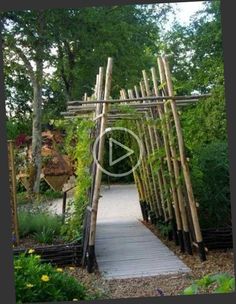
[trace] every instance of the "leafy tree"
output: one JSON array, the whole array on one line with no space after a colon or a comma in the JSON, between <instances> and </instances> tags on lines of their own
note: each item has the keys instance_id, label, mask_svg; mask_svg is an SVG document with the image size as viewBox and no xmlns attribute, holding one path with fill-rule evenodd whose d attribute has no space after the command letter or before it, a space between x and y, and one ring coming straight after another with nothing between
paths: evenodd
<instances>
[{"instance_id":1,"label":"leafy tree","mask_svg":"<svg viewBox=\"0 0 236 304\"><path fill-rule=\"evenodd\" d=\"M56 53L54 63L56 70L55 77L60 84L62 80L66 100L72 100L80 98L85 92L92 93L93 88L95 81L95 76L99 67L105 65L108 57L114 57L113 92L113 96L117 95L121 87L132 86L139 81L140 73L143 68L154 63L154 55L158 50L159 29L156 20L161 21L165 16L167 8L165 6L154 12L144 6L129 5L127 6L97 7L78 10L54 10L52 14L53 23L56 24L54 36L55 40L54 48Z\"/></svg>"},{"instance_id":2,"label":"leafy tree","mask_svg":"<svg viewBox=\"0 0 236 304\"><path fill-rule=\"evenodd\" d=\"M10 12L3 14L3 33L5 58L11 62L17 62L14 64L18 65L18 72L23 70L24 68L25 74L24 79L28 77L28 86L31 85L32 107L33 108L32 115L32 165L30 173L31 189L35 194L39 193L39 189L41 169L41 119L43 82L44 66L49 48L48 38L46 26L46 16L44 12L40 11L24 11L20 12ZM13 67L11 65L11 72Z\"/></svg>"},{"instance_id":3,"label":"leafy tree","mask_svg":"<svg viewBox=\"0 0 236 304\"><path fill-rule=\"evenodd\" d=\"M175 86L178 94L188 94L195 90L201 93L210 92L213 87L217 85L223 85L224 76L223 69L223 56L222 37L221 24L220 1L206 1L204 10L197 12L193 18L189 26L182 26L177 22L173 27L173 29L166 34L163 39L162 48L166 53L170 54L170 61L173 67L173 73L175 82Z\"/></svg>"}]
</instances>

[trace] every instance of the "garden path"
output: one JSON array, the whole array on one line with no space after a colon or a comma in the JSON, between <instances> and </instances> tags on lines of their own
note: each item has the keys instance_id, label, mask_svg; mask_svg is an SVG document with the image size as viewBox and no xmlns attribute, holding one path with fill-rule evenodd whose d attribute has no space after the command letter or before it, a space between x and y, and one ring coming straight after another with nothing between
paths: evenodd
<instances>
[{"instance_id":1,"label":"garden path","mask_svg":"<svg viewBox=\"0 0 236 304\"><path fill-rule=\"evenodd\" d=\"M121 279L147 277L191 272L189 268L171 251L146 227L140 221L142 217L138 199L138 194L135 185L111 185L110 189L103 187L102 193L102 197L99 202L96 237L96 256L99 270L106 279Z\"/></svg>"}]
</instances>

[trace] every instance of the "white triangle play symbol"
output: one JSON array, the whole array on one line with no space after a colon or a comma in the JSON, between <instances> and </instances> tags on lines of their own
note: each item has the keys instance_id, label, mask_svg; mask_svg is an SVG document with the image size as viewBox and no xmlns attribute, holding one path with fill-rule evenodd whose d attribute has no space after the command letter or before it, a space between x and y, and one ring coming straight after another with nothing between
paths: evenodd
<instances>
[{"instance_id":1,"label":"white triangle play symbol","mask_svg":"<svg viewBox=\"0 0 236 304\"><path fill-rule=\"evenodd\" d=\"M134 152L135 151L131 149L124 145L112 138L109 138L109 165L112 166L117 163L133 154ZM115 144L121 147L125 150L129 152L124 155L120 157L115 160L113 160L113 144Z\"/></svg>"}]
</instances>

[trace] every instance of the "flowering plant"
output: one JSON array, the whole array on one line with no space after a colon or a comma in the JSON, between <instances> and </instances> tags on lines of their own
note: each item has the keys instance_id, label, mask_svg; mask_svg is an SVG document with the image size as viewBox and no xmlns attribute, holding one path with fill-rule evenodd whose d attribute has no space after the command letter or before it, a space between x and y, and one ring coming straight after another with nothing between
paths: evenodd
<instances>
[{"instance_id":1,"label":"flowering plant","mask_svg":"<svg viewBox=\"0 0 236 304\"><path fill-rule=\"evenodd\" d=\"M17 257L14 258L16 300L17 304L24 303L40 302L61 301L73 301L73 299L83 300L90 299L86 292L86 288L74 278L60 268L53 267L51 264L41 263L39 256L35 255L33 250L28 250L28 254L21 254Z\"/></svg>"}]
</instances>

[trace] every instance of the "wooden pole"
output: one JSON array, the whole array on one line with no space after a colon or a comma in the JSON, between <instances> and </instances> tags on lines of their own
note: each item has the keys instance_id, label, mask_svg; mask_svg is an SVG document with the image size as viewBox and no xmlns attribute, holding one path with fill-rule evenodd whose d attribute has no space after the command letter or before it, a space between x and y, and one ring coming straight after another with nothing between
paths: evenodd
<instances>
[{"instance_id":1,"label":"wooden pole","mask_svg":"<svg viewBox=\"0 0 236 304\"><path fill-rule=\"evenodd\" d=\"M154 176L154 173L151 165L147 163L147 160L144 160L145 165L147 172L148 179L148 183L150 188L151 200L153 206L153 210L156 214L157 217L161 217L163 214L159 201L160 201L158 193L156 188L156 184ZM151 152L150 145L149 141L146 135L146 128L144 120L141 120L140 127L141 128L144 135L143 139L146 149L146 156L147 158L151 156ZM144 81L140 81L141 98L145 98L146 96L145 88L143 82Z\"/></svg>"},{"instance_id":2,"label":"wooden pole","mask_svg":"<svg viewBox=\"0 0 236 304\"><path fill-rule=\"evenodd\" d=\"M86 211L84 224L83 243L83 254L81 262L83 267L87 264L88 271L92 271L92 267L90 267L90 262L88 258L87 257L89 242L89 235L91 219L91 208L87 208ZM96 125L92 130L90 135L94 140L95 142L95 138L99 135L101 122L100 119L102 116L101 114L103 105L101 103L97 103L95 109L94 107L96 119ZM96 176L97 170L97 164L94 159L93 161L90 168L90 175L92 176L92 180L90 189L88 190L89 202L89 206L91 207L92 206L93 196L95 185ZM96 93L96 97L97 99L101 99L103 94L104 74L104 68L100 66L97 80ZM96 158L98 158L98 146L97 144L96 151ZM93 148L92 144L90 148L91 154L92 152Z\"/></svg>"},{"instance_id":3,"label":"wooden pole","mask_svg":"<svg viewBox=\"0 0 236 304\"><path fill-rule=\"evenodd\" d=\"M151 196L147 179L147 174L143 159L141 159L141 162L139 170L140 172L140 176L144 177L141 179L140 177L140 184L142 187L143 192L142 193L142 200L140 201L141 211L142 209L143 218L147 223L149 215L148 212L148 207L150 204L151 200ZM142 137L140 125L136 119L136 123L138 134L141 141ZM126 92L125 90L121 90L121 99L125 99L126 97Z\"/></svg>"},{"instance_id":4,"label":"wooden pole","mask_svg":"<svg viewBox=\"0 0 236 304\"><path fill-rule=\"evenodd\" d=\"M135 85L134 88L135 93L136 97L136 98L140 98L138 87Z\"/></svg>"},{"instance_id":5,"label":"wooden pole","mask_svg":"<svg viewBox=\"0 0 236 304\"><path fill-rule=\"evenodd\" d=\"M67 191L64 191L63 194L62 209L62 220L64 224L65 218L66 205L67 197Z\"/></svg>"},{"instance_id":6,"label":"wooden pole","mask_svg":"<svg viewBox=\"0 0 236 304\"><path fill-rule=\"evenodd\" d=\"M183 136L180 121L177 110L176 105L174 100L170 100L171 107L174 119L176 130L180 154L180 158L184 176L185 183L186 185L189 202L192 215L193 223L195 231L196 238L199 248L199 254L202 261L206 261L206 255L203 242L202 235L199 222L197 211L196 203L194 197L191 180L189 168L185 153L185 149ZM169 94L174 94L173 84L172 82L170 70L169 63L165 55L162 60L165 72L167 83L167 89Z\"/></svg>"},{"instance_id":7,"label":"wooden pole","mask_svg":"<svg viewBox=\"0 0 236 304\"><path fill-rule=\"evenodd\" d=\"M206 98L211 96L211 94L204 94L200 95L196 95L176 96L153 96L142 98L127 99L127 98L122 100L118 99L107 100L103 99L99 100L81 101L70 101L66 103L69 105L73 105L92 104L101 103L118 104L122 102L123 103L131 103L135 101L139 102L141 101L142 102L145 100L150 100L154 101L163 100L167 100L172 99L177 101L194 100L198 100L201 98ZM143 84L141 81L141 85L143 88Z\"/></svg>"},{"instance_id":8,"label":"wooden pole","mask_svg":"<svg viewBox=\"0 0 236 304\"><path fill-rule=\"evenodd\" d=\"M97 169L95 184L92 205L91 221L90 228L89 242L88 259L89 262L88 267L88 271L90 272L93 270L95 261L95 247L96 227L97 215L98 203L100 195L102 172L100 167L98 164ZM104 99L109 99L111 90L112 70L112 66L113 62L112 58L108 58L106 73L105 90L104 95ZM101 119L100 134L101 135L103 134L106 128L107 120L108 104L103 104L103 109L102 113L103 115ZM100 165L103 158L105 138L102 135L99 142L98 154L98 158L97 160Z\"/></svg>"},{"instance_id":9,"label":"wooden pole","mask_svg":"<svg viewBox=\"0 0 236 304\"><path fill-rule=\"evenodd\" d=\"M8 155L9 159L8 158L9 164L9 176L10 180L9 184L10 188L10 194L11 194L10 198L12 218L12 231L14 235L15 239L13 243L14 245L18 245L19 243L19 233L18 224L17 209L17 205L16 186L16 176L15 165L14 148L14 144L12 140L8 140L8 151L9 151Z\"/></svg>"},{"instance_id":10,"label":"wooden pole","mask_svg":"<svg viewBox=\"0 0 236 304\"><path fill-rule=\"evenodd\" d=\"M152 199L153 199L150 178L147 165L144 158L147 154L147 150L145 141L143 139L143 135L142 126L140 122L141 121L136 120L137 129L139 136L139 137L142 141L144 149L144 152L143 157L141 161L141 165L143 170L143 173L145 177L145 181L147 193L147 200L145 204L144 202L145 207L146 217L148 220L149 212L150 211L156 212L155 211L154 205ZM123 93L124 98L127 98L127 95L125 90L123 90L124 94ZM133 96L129 96L130 99Z\"/></svg>"},{"instance_id":11,"label":"wooden pole","mask_svg":"<svg viewBox=\"0 0 236 304\"><path fill-rule=\"evenodd\" d=\"M160 165L157 171L157 175L160 193L161 201L164 214L164 218L166 223L168 220L168 216L170 219L172 212L172 210L171 210L169 205L167 201L168 213L170 214L167 216L166 206L164 196L164 188L163 184L164 184L163 178L164 176L162 170L162 165L160 162ZM159 150L160 148L158 144L159 142L157 132L155 127L151 128L149 125L149 132L152 139L151 144L152 142L152 151L154 154L155 150L155 146L153 137L151 133L153 132L156 142L157 145ZM146 95L149 96L151 95L151 90L150 88L148 79L147 74L145 70L142 71L143 75L144 82L146 93ZM150 113L153 120L154 117L153 113L151 110Z\"/></svg>"},{"instance_id":12,"label":"wooden pole","mask_svg":"<svg viewBox=\"0 0 236 304\"><path fill-rule=\"evenodd\" d=\"M182 223L181 219L179 206L179 202L177 194L175 179L175 171L174 171L172 162L170 144L168 136L168 125L166 120L162 109L160 105L157 108L159 116L161 121L161 125L164 143L165 150L167 161L167 165L169 173L169 178L171 187L173 202L173 204L175 216L177 228L178 240L175 237L176 244L179 243L182 251L184 250L184 246L182 234ZM158 97L159 93L156 74L152 73L152 77L154 85L154 86L155 93ZM164 81L162 71L159 66L159 68L160 76L162 81ZM172 225L174 233L175 235L175 224L172 220Z\"/></svg>"},{"instance_id":13,"label":"wooden pole","mask_svg":"<svg viewBox=\"0 0 236 304\"><path fill-rule=\"evenodd\" d=\"M83 102L84 100L86 102L88 97L87 93L85 93L83 98Z\"/></svg>"},{"instance_id":14,"label":"wooden pole","mask_svg":"<svg viewBox=\"0 0 236 304\"><path fill-rule=\"evenodd\" d=\"M190 254L190 245L188 241L189 240L186 236L190 237L189 236L189 231L186 211L185 207L183 194L182 190L182 186L180 180L180 171L177 154L174 142L173 128L170 119L169 115L168 102L164 102L164 109L166 122L167 132L169 139L170 150L171 152L173 164L175 178L175 182L177 191L178 200L180 213L182 224L182 228L179 232L178 230L179 237L181 241L181 251L185 251L185 247ZM158 58L158 62L160 67L160 74L162 79L165 79L165 74L163 75L164 70L160 58Z\"/></svg>"},{"instance_id":15,"label":"wooden pole","mask_svg":"<svg viewBox=\"0 0 236 304\"><path fill-rule=\"evenodd\" d=\"M153 206L154 204L154 211L156 216L159 217L162 213L161 207L159 203L159 198L154 175L154 172L151 164L149 164L148 167L150 171L153 192L155 199ZM147 156L150 157L151 153L150 146L150 142L149 142L147 137L145 135L145 143L147 151ZM130 98L133 98L133 92L132 90L128 90ZM143 123L142 126L145 132L145 127ZM155 222L154 216L153 218L153 222Z\"/></svg>"}]
</instances>

